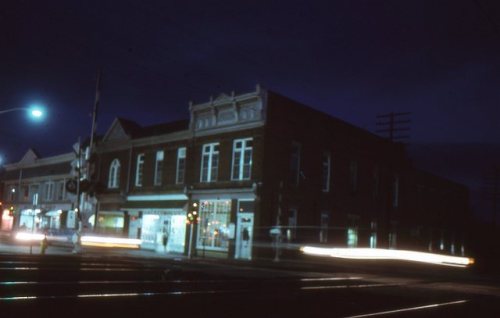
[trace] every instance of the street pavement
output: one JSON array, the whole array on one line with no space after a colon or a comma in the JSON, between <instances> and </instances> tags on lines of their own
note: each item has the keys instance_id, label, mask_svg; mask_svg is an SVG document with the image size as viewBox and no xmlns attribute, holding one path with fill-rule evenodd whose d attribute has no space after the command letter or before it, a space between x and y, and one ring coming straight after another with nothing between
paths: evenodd
<instances>
[{"instance_id":1,"label":"street pavement","mask_svg":"<svg viewBox=\"0 0 500 318\"><path fill-rule=\"evenodd\" d=\"M31 247L4 243L0 243L0 317L56 317L81 316L104 317L108 316L133 317L157 312L162 315L179 314L185 317L403 317L500 317L500 288L495 279L478 275L470 270L391 263L333 261L325 259L284 260L279 262L267 260L242 261L198 258L188 259L182 255L163 254L141 250L98 248L86 248L74 255L70 246L50 246L44 255L40 255L39 245Z\"/></svg>"}]
</instances>

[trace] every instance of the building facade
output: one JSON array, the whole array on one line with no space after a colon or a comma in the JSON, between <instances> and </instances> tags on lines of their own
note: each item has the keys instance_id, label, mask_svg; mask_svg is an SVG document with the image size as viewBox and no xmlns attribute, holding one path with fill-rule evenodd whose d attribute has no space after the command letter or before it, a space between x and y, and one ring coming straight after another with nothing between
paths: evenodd
<instances>
[{"instance_id":1,"label":"building facade","mask_svg":"<svg viewBox=\"0 0 500 318\"><path fill-rule=\"evenodd\" d=\"M302 244L321 244L356 247L408 247L425 249L437 238L415 239L412 221L430 216L442 215L441 221L417 223L422 227L430 227L448 237L442 241L460 241L460 247L465 241L451 238L462 236L463 226L468 214L466 189L447 180L422 176L410 163L403 145L394 143L275 93L258 87L254 93L223 95L204 103L190 105L190 120L145 127L124 119L116 119L98 147L98 180L104 190L98 194L97 231L142 239L144 248L202 255L249 259L256 255L274 255L276 243L294 250ZM421 187L428 189L440 188L453 198L456 206L453 225L449 225L438 198L427 191L423 193L428 203L425 207L416 208L415 196ZM463 248L450 245L447 252L455 252ZM436 223L448 224L446 231Z\"/></svg>"},{"instance_id":2,"label":"building facade","mask_svg":"<svg viewBox=\"0 0 500 318\"><path fill-rule=\"evenodd\" d=\"M19 162L5 165L2 180L4 191L1 231L22 230L31 232L46 231L51 231L55 233L63 233L67 230L74 230L77 225L77 215L74 209L75 196L66 191L66 182L72 178L72 163L75 157L74 153L69 153L41 159L31 148Z\"/></svg>"},{"instance_id":3,"label":"building facade","mask_svg":"<svg viewBox=\"0 0 500 318\"><path fill-rule=\"evenodd\" d=\"M394 143L271 91L258 87L253 93L222 95L203 103L189 103L190 119L144 127L133 121L117 118L96 145L92 156L92 195L86 194L92 201L89 209L82 209L82 221L99 234L141 239L142 248L165 253L182 253L201 256L245 259L294 255L300 246L308 244L349 247L379 247L433 250L455 254L463 252L466 241L464 230L469 217L467 189L450 181L417 170L408 159L403 144ZM16 172L11 172L5 181L7 196L11 186L19 185Z\"/></svg>"}]
</instances>

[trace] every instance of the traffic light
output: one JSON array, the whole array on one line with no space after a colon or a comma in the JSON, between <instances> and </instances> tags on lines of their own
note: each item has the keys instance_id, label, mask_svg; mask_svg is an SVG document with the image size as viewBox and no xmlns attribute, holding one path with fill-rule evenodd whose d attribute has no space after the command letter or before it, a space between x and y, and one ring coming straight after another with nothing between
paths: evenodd
<instances>
[{"instance_id":1,"label":"traffic light","mask_svg":"<svg viewBox=\"0 0 500 318\"><path fill-rule=\"evenodd\" d=\"M9 216L12 217L14 216L14 211L15 213L14 208L13 206L10 206L9 211Z\"/></svg>"},{"instance_id":2,"label":"traffic light","mask_svg":"<svg viewBox=\"0 0 500 318\"><path fill-rule=\"evenodd\" d=\"M198 207L198 203L194 202L193 201L191 210L188 214L187 219L187 224L195 224L199 222Z\"/></svg>"}]
</instances>

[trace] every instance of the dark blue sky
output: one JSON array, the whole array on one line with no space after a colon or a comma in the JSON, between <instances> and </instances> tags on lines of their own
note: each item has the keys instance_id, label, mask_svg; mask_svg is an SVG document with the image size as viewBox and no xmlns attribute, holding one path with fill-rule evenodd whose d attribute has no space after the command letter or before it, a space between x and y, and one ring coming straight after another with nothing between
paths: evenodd
<instances>
[{"instance_id":1,"label":"dark blue sky","mask_svg":"<svg viewBox=\"0 0 500 318\"><path fill-rule=\"evenodd\" d=\"M188 117L188 100L203 102L222 92L243 92L253 90L257 83L371 131L375 129L375 115L391 111L412 111L411 141L418 142L498 142L500 137L500 3L494 0L290 1L66 1L8 1L0 12L2 39L0 46L0 108L22 107L36 101L47 105L49 117L46 122L34 125L28 122L21 113L2 114L0 149L8 161L17 161L30 146L45 156L69 151L78 137L89 135L97 67L103 67L103 80L98 132L104 133L115 116L127 117L145 125Z\"/></svg>"}]
</instances>

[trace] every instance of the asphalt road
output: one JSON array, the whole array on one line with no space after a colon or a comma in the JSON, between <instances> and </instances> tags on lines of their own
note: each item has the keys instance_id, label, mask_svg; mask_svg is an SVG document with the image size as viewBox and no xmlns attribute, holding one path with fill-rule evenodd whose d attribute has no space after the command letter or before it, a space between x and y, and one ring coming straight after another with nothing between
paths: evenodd
<instances>
[{"instance_id":1,"label":"asphalt road","mask_svg":"<svg viewBox=\"0 0 500 318\"><path fill-rule=\"evenodd\" d=\"M453 317L500 317L500 288L491 284L435 274L432 267L418 275L370 274L363 270L326 270L316 271L310 266L306 269L272 268L242 263L221 263L216 261L133 257L93 253L85 255L48 255L0 254L0 317L149 317L178 315L182 317Z\"/></svg>"}]
</instances>

